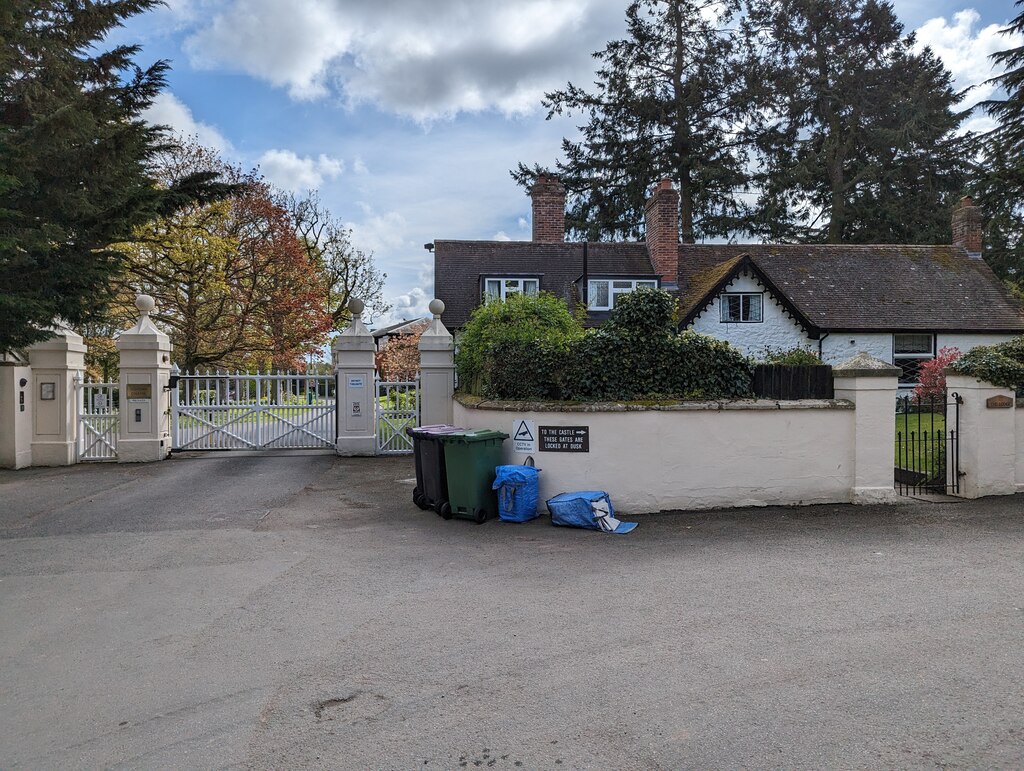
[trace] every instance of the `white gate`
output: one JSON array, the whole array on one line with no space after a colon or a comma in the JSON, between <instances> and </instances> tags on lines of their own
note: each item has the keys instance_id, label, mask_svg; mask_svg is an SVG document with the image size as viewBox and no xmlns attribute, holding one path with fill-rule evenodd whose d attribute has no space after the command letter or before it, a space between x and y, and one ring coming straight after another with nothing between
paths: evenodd
<instances>
[{"instance_id":1,"label":"white gate","mask_svg":"<svg viewBox=\"0 0 1024 771\"><path fill-rule=\"evenodd\" d=\"M334 448L336 436L336 376L293 373L260 374L207 372L182 375L172 393L172 448L176 450L287 449Z\"/></svg>"},{"instance_id":2,"label":"white gate","mask_svg":"<svg viewBox=\"0 0 1024 771\"><path fill-rule=\"evenodd\" d=\"M83 380L81 375L75 375L77 397L77 427L76 454L78 462L91 461L108 461L117 459L117 441L119 426L119 384L107 382L91 382Z\"/></svg>"},{"instance_id":3,"label":"white gate","mask_svg":"<svg viewBox=\"0 0 1024 771\"><path fill-rule=\"evenodd\" d=\"M385 381L375 376L376 396L375 404L376 416L376 453L383 455L404 454L413 452L412 438L406 434L405 429L409 427L416 427L419 422L420 405L419 396L419 377L411 381Z\"/></svg>"}]
</instances>

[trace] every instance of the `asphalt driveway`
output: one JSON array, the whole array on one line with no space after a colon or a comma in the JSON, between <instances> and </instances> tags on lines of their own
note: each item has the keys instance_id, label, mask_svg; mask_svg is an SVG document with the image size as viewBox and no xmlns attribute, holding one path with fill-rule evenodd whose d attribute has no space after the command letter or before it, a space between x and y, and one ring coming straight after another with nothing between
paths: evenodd
<instances>
[{"instance_id":1,"label":"asphalt driveway","mask_svg":"<svg viewBox=\"0 0 1024 771\"><path fill-rule=\"evenodd\" d=\"M733 768L1024 768L1024 500L1022 496L965 503L865 507L831 506L644 515L635 533L617 537L531 524L446 522L411 505L413 465L405 459L342 459L331 456L208 454L143 466L110 465L0 472L0 768L19 768Z\"/></svg>"}]
</instances>

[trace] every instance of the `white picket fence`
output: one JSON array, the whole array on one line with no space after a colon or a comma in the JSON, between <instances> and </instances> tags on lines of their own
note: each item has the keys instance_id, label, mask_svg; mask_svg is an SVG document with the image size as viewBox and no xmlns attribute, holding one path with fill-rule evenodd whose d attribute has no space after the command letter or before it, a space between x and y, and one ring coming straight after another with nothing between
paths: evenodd
<instances>
[{"instance_id":1,"label":"white picket fence","mask_svg":"<svg viewBox=\"0 0 1024 771\"><path fill-rule=\"evenodd\" d=\"M419 424L420 404L419 377L411 381L386 381L376 377L375 381L376 403L376 453L380 455L408 454L413 451L412 438L407 435L406 428L415 427Z\"/></svg>"}]
</instances>

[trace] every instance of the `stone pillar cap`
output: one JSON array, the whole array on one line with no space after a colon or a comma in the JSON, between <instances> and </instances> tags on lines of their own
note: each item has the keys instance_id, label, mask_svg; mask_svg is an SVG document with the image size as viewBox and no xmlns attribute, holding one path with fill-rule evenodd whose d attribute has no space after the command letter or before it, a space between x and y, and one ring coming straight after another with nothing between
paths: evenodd
<instances>
[{"instance_id":1,"label":"stone pillar cap","mask_svg":"<svg viewBox=\"0 0 1024 771\"><path fill-rule=\"evenodd\" d=\"M862 351L855 356L833 367L833 377L889 377L898 376L901 371L898 367L872 356L866 352Z\"/></svg>"}]
</instances>

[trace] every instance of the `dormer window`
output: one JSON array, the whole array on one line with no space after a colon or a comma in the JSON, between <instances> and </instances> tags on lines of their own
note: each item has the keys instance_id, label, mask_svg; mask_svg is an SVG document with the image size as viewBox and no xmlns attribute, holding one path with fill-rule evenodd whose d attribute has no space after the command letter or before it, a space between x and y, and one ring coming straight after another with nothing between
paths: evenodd
<instances>
[{"instance_id":1,"label":"dormer window","mask_svg":"<svg viewBox=\"0 0 1024 771\"><path fill-rule=\"evenodd\" d=\"M485 301L498 300L504 300L511 295L518 294L537 295L539 291L539 278L511 277L485 277L483 281Z\"/></svg>"},{"instance_id":2,"label":"dormer window","mask_svg":"<svg viewBox=\"0 0 1024 771\"><path fill-rule=\"evenodd\" d=\"M657 288L658 284L657 280L647 279L589 279L588 284L588 309L594 311L607 311L613 309L617 298L641 288Z\"/></svg>"},{"instance_id":3,"label":"dormer window","mask_svg":"<svg viewBox=\"0 0 1024 771\"><path fill-rule=\"evenodd\" d=\"M720 295L721 304L721 323L752 323L763 322L763 295L759 293L724 293Z\"/></svg>"}]
</instances>

